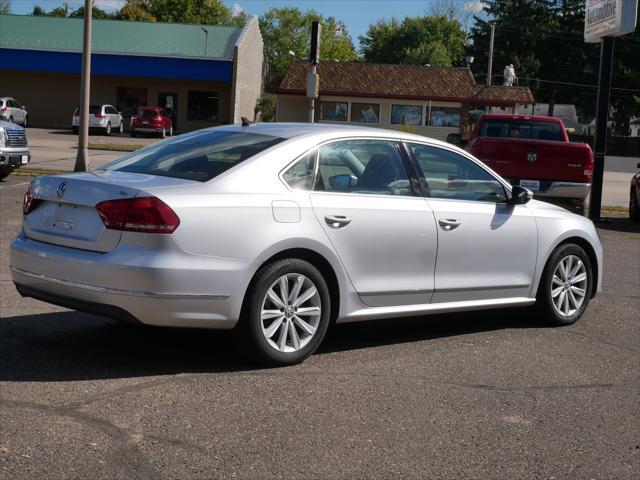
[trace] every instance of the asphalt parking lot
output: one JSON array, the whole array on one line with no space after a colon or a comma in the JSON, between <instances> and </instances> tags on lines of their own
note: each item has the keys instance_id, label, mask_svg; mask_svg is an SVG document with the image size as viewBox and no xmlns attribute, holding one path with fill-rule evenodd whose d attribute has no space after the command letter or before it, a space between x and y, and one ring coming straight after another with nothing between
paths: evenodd
<instances>
[{"instance_id":1,"label":"asphalt parking lot","mask_svg":"<svg viewBox=\"0 0 640 480\"><path fill-rule=\"evenodd\" d=\"M11 176L0 184L0 297L0 478L137 478L142 479L233 478L490 478L638 479L640 460L640 229L624 219L610 219L599 231L605 250L604 290L575 326L546 329L526 310L504 310L343 325L332 328L320 351L300 366L277 369L258 369L235 350L228 334L219 332L135 327L21 298L11 283L8 266L8 243L19 227L21 200L30 177Z\"/></svg>"}]
</instances>

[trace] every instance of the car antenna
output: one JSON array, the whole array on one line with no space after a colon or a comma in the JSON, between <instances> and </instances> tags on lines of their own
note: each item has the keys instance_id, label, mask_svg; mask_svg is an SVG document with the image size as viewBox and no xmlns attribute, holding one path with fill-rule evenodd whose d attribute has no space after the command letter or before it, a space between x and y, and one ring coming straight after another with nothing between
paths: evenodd
<instances>
[{"instance_id":1,"label":"car antenna","mask_svg":"<svg viewBox=\"0 0 640 480\"><path fill-rule=\"evenodd\" d=\"M253 125L254 123L255 122L251 122L248 118L243 116L242 118L241 116L242 125L243 127L247 127Z\"/></svg>"}]
</instances>

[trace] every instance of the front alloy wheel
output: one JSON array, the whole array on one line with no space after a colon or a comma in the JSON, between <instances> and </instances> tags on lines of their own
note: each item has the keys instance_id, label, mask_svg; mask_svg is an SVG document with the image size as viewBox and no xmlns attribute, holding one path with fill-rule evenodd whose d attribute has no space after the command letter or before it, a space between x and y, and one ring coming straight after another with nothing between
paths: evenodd
<instances>
[{"instance_id":1,"label":"front alloy wheel","mask_svg":"<svg viewBox=\"0 0 640 480\"><path fill-rule=\"evenodd\" d=\"M558 263L553 275L551 285L551 295L556 312L563 317L570 317L576 313L580 308L585 300L587 285L587 275L584 263L576 255L567 255Z\"/></svg>"},{"instance_id":2,"label":"front alloy wheel","mask_svg":"<svg viewBox=\"0 0 640 480\"><path fill-rule=\"evenodd\" d=\"M550 324L559 326L573 324L582 316L589 302L593 286L593 272L591 263L587 254L581 246L574 244L564 244L556 248L551 254L543 272L538 289L538 293L536 301L536 307L543 320Z\"/></svg>"},{"instance_id":3,"label":"front alloy wheel","mask_svg":"<svg viewBox=\"0 0 640 480\"><path fill-rule=\"evenodd\" d=\"M257 273L245 300L241 321L236 330L236 337L243 345L243 350L260 362L275 366L291 365L302 361L312 354L322 342L330 320L331 303L328 286L321 272L313 264L295 257L276 261L265 266Z\"/></svg>"}]
</instances>

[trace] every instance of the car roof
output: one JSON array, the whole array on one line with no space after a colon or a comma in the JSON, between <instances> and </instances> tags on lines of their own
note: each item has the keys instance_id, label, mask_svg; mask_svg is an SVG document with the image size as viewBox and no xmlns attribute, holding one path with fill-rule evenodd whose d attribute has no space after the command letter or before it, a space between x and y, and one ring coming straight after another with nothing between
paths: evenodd
<instances>
[{"instance_id":1,"label":"car roof","mask_svg":"<svg viewBox=\"0 0 640 480\"><path fill-rule=\"evenodd\" d=\"M260 122L244 127L238 124L214 127L216 131L242 132L250 132L290 139L305 137L332 137L336 138L357 136L398 139L409 141L427 142L449 147L455 147L451 144L432 138L400 131L373 127L353 125L340 125L324 123L292 123Z\"/></svg>"}]
</instances>

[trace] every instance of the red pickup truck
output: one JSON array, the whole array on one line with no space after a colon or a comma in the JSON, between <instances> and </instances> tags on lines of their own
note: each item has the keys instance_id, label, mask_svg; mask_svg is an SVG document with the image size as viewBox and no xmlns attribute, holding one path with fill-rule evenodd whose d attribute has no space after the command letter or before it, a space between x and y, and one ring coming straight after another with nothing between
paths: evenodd
<instances>
[{"instance_id":1,"label":"red pickup truck","mask_svg":"<svg viewBox=\"0 0 640 480\"><path fill-rule=\"evenodd\" d=\"M494 115L481 115L467 145L467 150L488 165L513 185L519 185L533 191L536 196L569 204L580 212L584 212L584 202L590 192L593 170L593 154L589 144L571 143L562 120L553 117L499 114Z\"/></svg>"}]
</instances>

